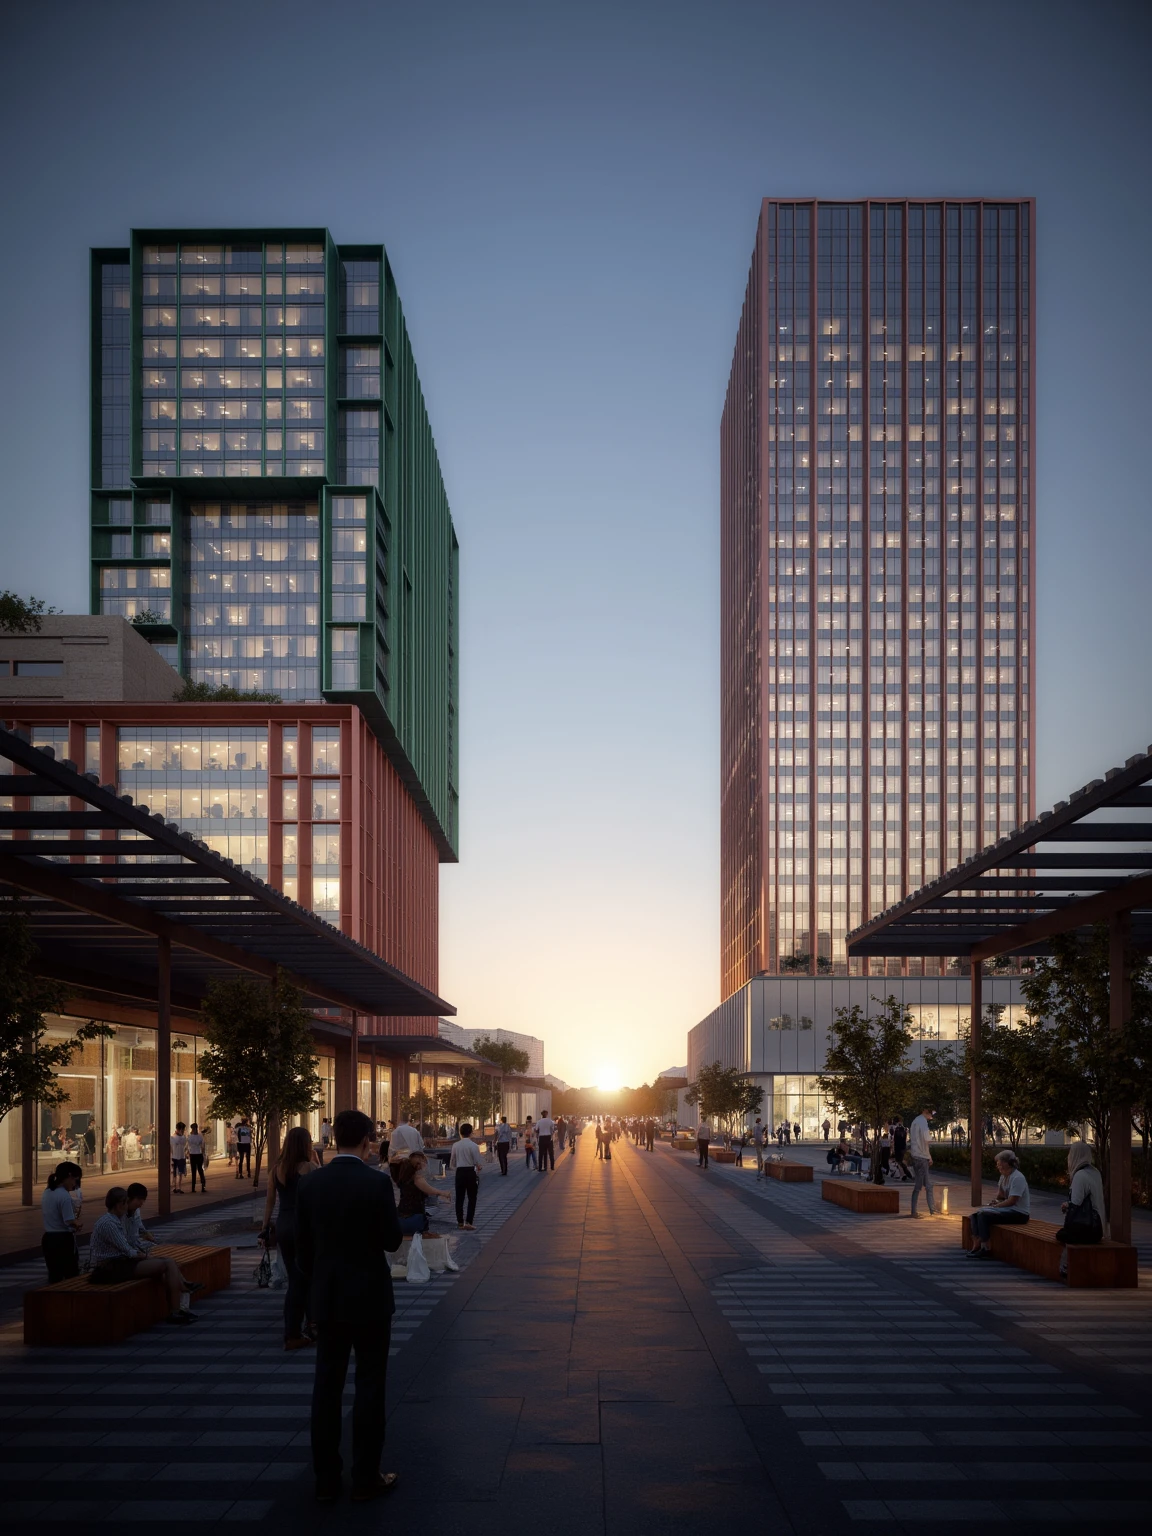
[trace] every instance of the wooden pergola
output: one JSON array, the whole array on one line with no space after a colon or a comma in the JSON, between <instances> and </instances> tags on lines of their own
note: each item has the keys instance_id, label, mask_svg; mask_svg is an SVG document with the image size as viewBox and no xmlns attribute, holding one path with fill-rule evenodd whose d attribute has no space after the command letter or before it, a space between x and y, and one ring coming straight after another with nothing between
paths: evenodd
<instances>
[{"instance_id":1,"label":"wooden pergola","mask_svg":"<svg viewBox=\"0 0 1152 1536\"><path fill-rule=\"evenodd\" d=\"M954 957L968 960L971 982L971 1039L974 1052L980 1050L982 1029L982 962L1004 955L1022 956L1047 954L1056 935L1081 934L1105 922L1110 932L1110 1025L1115 1032L1124 1029L1131 1011L1130 955L1152 949L1152 745L1030 822L847 935L848 954L861 957ZM1131 1241L1131 1105L1119 1103L1112 1108L1109 1131L1111 1228L1115 1240ZM979 1078L973 1074L970 1093L972 1204L982 1204L982 1104Z\"/></svg>"}]
</instances>

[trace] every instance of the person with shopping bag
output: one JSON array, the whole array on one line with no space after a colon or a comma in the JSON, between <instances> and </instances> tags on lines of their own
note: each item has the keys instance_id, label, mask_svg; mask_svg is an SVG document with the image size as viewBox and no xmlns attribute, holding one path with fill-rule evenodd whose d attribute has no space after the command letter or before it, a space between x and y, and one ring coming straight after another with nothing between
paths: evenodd
<instances>
[{"instance_id":1,"label":"person with shopping bag","mask_svg":"<svg viewBox=\"0 0 1152 1536\"><path fill-rule=\"evenodd\" d=\"M360 1503L390 1492L397 1480L396 1473L381 1474L380 1461L385 1438L386 1382L392 1318L395 1306L387 1255L400 1249L402 1238L391 1180L367 1165L374 1138L371 1119L357 1109L338 1112L332 1127L336 1155L300 1183L297 1195L297 1263L309 1286L309 1313L318 1336L311 1414L311 1447L317 1501L334 1503L341 1494L342 1396L351 1353L356 1356L352 1441L352 1499Z\"/></svg>"}]
</instances>

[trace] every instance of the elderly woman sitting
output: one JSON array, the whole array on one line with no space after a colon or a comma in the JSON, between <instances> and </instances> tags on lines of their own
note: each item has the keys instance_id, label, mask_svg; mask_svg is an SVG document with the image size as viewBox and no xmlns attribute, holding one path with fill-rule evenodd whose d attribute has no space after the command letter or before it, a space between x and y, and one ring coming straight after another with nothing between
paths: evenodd
<instances>
[{"instance_id":1,"label":"elderly woman sitting","mask_svg":"<svg viewBox=\"0 0 1152 1536\"><path fill-rule=\"evenodd\" d=\"M1069 1149L1067 1164L1070 1181L1070 1199L1060 1207L1064 1213L1064 1224L1055 1234L1055 1240L1065 1244L1088 1244L1100 1242L1103 1238L1105 1213L1103 1184L1101 1174L1093 1165L1092 1149L1083 1142L1076 1142Z\"/></svg>"},{"instance_id":2,"label":"elderly woman sitting","mask_svg":"<svg viewBox=\"0 0 1152 1536\"><path fill-rule=\"evenodd\" d=\"M974 1244L969 1253L970 1257L986 1258L991 1256L990 1243L992 1227L997 1224L1026 1224L1030 1218L1030 1200L1028 1183L1020 1170L1017 1154L1009 1149L1004 1149L995 1157L999 1178L997 1194L988 1205L973 1214L972 1225Z\"/></svg>"}]
</instances>

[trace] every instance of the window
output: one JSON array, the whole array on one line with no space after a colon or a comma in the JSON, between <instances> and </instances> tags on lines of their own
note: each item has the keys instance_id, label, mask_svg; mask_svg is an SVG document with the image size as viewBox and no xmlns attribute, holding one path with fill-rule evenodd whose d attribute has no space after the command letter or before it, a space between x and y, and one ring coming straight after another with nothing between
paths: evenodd
<instances>
[{"instance_id":1,"label":"window","mask_svg":"<svg viewBox=\"0 0 1152 1536\"><path fill-rule=\"evenodd\" d=\"M0 660L0 676L37 677L62 676L64 668L63 660L33 659L21 659L11 660Z\"/></svg>"},{"instance_id":2,"label":"window","mask_svg":"<svg viewBox=\"0 0 1152 1536\"><path fill-rule=\"evenodd\" d=\"M340 784L338 780L330 781L317 779L312 782L313 815L312 821L334 821L340 819Z\"/></svg>"},{"instance_id":3,"label":"window","mask_svg":"<svg viewBox=\"0 0 1152 1536\"><path fill-rule=\"evenodd\" d=\"M298 770L298 731L296 727L285 727L282 732L282 758L281 767L283 772L295 774Z\"/></svg>"},{"instance_id":4,"label":"window","mask_svg":"<svg viewBox=\"0 0 1152 1536\"><path fill-rule=\"evenodd\" d=\"M345 346L340 348L340 394L349 399L378 399L381 393L380 384L380 348L376 346Z\"/></svg>"},{"instance_id":5,"label":"window","mask_svg":"<svg viewBox=\"0 0 1152 1536\"><path fill-rule=\"evenodd\" d=\"M333 690L356 690L359 686L359 629L349 627L331 629L331 686Z\"/></svg>"},{"instance_id":6,"label":"window","mask_svg":"<svg viewBox=\"0 0 1152 1536\"><path fill-rule=\"evenodd\" d=\"M341 483L355 485L377 485L379 481L379 411L374 409L364 410L345 408L339 414L338 477Z\"/></svg>"},{"instance_id":7,"label":"window","mask_svg":"<svg viewBox=\"0 0 1152 1536\"><path fill-rule=\"evenodd\" d=\"M340 769L340 731L338 727L326 728L314 727L312 733L312 772L317 773L338 773Z\"/></svg>"}]
</instances>

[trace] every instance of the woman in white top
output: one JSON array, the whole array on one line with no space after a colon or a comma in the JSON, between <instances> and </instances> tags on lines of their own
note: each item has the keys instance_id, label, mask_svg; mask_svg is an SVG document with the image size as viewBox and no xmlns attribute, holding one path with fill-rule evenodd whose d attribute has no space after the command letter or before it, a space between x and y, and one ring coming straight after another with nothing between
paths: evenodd
<instances>
[{"instance_id":1,"label":"woman in white top","mask_svg":"<svg viewBox=\"0 0 1152 1536\"><path fill-rule=\"evenodd\" d=\"M1073 1144L1069 1150L1067 1164L1070 1181L1070 1199L1060 1207L1065 1214L1062 1228L1055 1233L1055 1240L1065 1244L1088 1244L1100 1242L1104 1235L1104 1192L1101 1174L1093 1165L1093 1155L1090 1147L1082 1141Z\"/></svg>"},{"instance_id":2,"label":"woman in white top","mask_svg":"<svg viewBox=\"0 0 1152 1536\"><path fill-rule=\"evenodd\" d=\"M76 1233L81 1224L73 1205L72 1192L78 1186L81 1176L80 1166L70 1162L61 1162L49 1177L41 1201L43 1221L42 1251L47 1268L49 1285L79 1275Z\"/></svg>"},{"instance_id":3,"label":"woman in white top","mask_svg":"<svg viewBox=\"0 0 1152 1536\"><path fill-rule=\"evenodd\" d=\"M991 1257L990 1242L993 1224L1024 1224L1030 1220L1030 1199L1028 1183L1019 1168L1019 1159L1014 1151L1005 1149L996 1155L996 1165L999 1175L998 1190L989 1205L974 1213L972 1219L973 1246L968 1256L983 1258Z\"/></svg>"}]
</instances>

